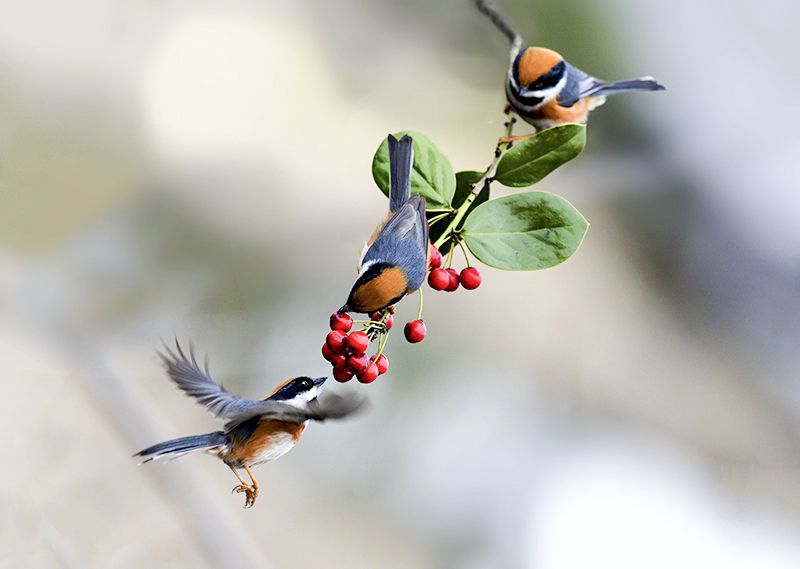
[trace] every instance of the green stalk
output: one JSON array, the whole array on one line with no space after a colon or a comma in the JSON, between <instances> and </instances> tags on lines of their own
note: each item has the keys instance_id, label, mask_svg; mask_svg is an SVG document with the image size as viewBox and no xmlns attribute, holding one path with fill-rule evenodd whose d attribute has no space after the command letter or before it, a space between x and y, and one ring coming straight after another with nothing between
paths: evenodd
<instances>
[{"instance_id":1,"label":"green stalk","mask_svg":"<svg viewBox=\"0 0 800 569\"><path fill-rule=\"evenodd\" d=\"M438 248L448 239L455 230L484 186L490 184L498 163L503 154L512 146L513 142L498 142L495 152L495 156L482 177L475 183L471 185L472 191L463 204L460 206L452 220L440 237L433 245ZM508 111L508 120L505 124L506 127L504 137L510 137L516 118Z\"/></svg>"}]
</instances>

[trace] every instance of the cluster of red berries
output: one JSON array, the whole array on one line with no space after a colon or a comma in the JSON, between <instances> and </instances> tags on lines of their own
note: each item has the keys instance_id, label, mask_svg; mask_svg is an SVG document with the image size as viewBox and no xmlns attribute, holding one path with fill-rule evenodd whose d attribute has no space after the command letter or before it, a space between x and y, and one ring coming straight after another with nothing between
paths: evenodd
<instances>
[{"instance_id":1,"label":"cluster of red berries","mask_svg":"<svg viewBox=\"0 0 800 569\"><path fill-rule=\"evenodd\" d=\"M334 313L330 318L331 332L327 335L325 343L322 348L323 357L333 365L333 377L340 382L349 381L354 375L361 383L370 383L388 370L388 358L381 352L385 341L385 336L393 326L394 316L389 311L372 313L363 330L351 331L354 321L348 313ZM425 337L426 328L422 320L414 320L406 324L404 331L406 339L411 343L418 343ZM376 338L381 338L379 353L369 356L366 352L371 341Z\"/></svg>"},{"instance_id":2,"label":"cluster of red berries","mask_svg":"<svg viewBox=\"0 0 800 569\"><path fill-rule=\"evenodd\" d=\"M370 341L369 335L362 331L356 331L350 332L353 324L352 318L347 313L336 313L331 316L330 321L331 332L327 335L325 343L322 348L323 357L333 365L333 375L336 380L342 382L349 381L355 375L361 383L370 383L388 370L388 358L383 354L376 354L371 357L366 354ZM382 323L386 330L392 327L394 317L390 314Z\"/></svg>"},{"instance_id":3,"label":"cluster of red berries","mask_svg":"<svg viewBox=\"0 0 800 569\"><path fill-rule=\"evenodd\" d=\"M442 261L442 255L435 247L431 247L431 252L429 265L430 271L428 278L428 284L435 290L452 292L458 289L459 285L468 290L472 290L477 288L481 284L482 276L479 270L474 267L466 267L460 273L453 268L441 269Z\"/></svg>"}]
</instances>

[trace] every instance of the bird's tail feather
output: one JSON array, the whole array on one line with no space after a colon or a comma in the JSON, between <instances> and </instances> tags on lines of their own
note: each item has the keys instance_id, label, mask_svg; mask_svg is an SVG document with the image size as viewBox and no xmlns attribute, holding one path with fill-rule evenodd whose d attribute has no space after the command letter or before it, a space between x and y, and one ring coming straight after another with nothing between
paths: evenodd
<instances>
[{"instance_id":1,"label":"bird's tail feather","mask_svg":"<svg viewBox=\"0 0 800 569\"><path fill-rule=\"evenodd\" d=\"M413 163L413 142L411 137L407 135L403 136L399 141L389 134L388 140L388 144L390 168L390 211L396 211L410 198L411 178Z\"/></svg>"},{"instance_id":2,"label":"bird's tail feather","mask_svg":"<svg viewBox=\"0 0 800 569\"><path fill-rule=\"evenodd\" d=\"M225 447L228 443L228 439L222 431L217 431L208 434L184 437L163 442L147 448L135 454L134 456L148 457L142 463L163 458L167 461L177 458L191 452L199 450L210 450Z\"/></svg>"},{"instance_id":3,"label":"bird's tail feather","mask_svg":"<svg viewBox=\"0 0 800 569\"><path fill-rule=\"evenodd\" d=\"M590 94L593 96L604 96L628 91L641 90L649 91L664 90L665 87L659 84L653 77L644 77L636 79L607 83Z\"/></svg>"}]
</instances>

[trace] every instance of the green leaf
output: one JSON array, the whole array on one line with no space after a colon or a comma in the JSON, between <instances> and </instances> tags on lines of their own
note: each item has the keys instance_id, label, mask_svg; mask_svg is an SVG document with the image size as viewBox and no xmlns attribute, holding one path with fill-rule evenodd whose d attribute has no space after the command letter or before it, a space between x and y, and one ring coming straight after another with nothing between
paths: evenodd
<instances>
[{"instance_id":1,"label":"green leaf","mask_svg":"<svg viewBox=\"0 0 800 569\"><path fill-rule=\"evenodd\" d=\"M554 170L577 156L586 144L585 125L573 124L566 124L544 130L516 145L503 155L497 166L494 179L507 187L526 187L537 183Z\"/></svg>"},{"instance_id":2,"label":"green leaf","mask_svg":"<svg viewBox=\"0 0 800 569\"><path fill-rule=\"evenodd\" d=\"M477 183L483 176L483 172L473 171L462 171L455 174L456 178L456 185L454 194L451 205L454 209L458 209L464 202L472 190L472 184ZM480 199L480 203L488 199L488 192L483 200L479 194L473 204L473 208Z\"/></svg>"},{"instance_id":3,"label":"green leaf","mask_svg":"<svg viewBox=\"0 0 800 569\"><path fill-rule=\"evenodd\" d=\"M461 206L472 191L471 185L479 181L483 175L483 172L471 171L463 171L455 174L456 180L456 185L454 195L452 201L453 214ZM430 229L430 242L432 243L437 241L452 220L452 216L440 219L433 224ZM489 197L489 184L484 186L468 209L466 215L481 203L487 201ZM445 254L452 244L448 239L440 248L441 252ZM435 212L428 212L428 220L439 214Z\"/></svg>"},{"instance_id":4,"label":"green leaf","mask_svg":"<svg viewBox=\"0 0 800 569\"><path fill-rule=\"evenodd\" d=\"M466 220L461 234L470 251L482 262L493 267L510 270L533 270L547 268L563 262L577 250L588 228L588 222L568 201L556 195L538 191L531 191L490 200L476 208Z\"/></svg>"},{"instance_id":5,"label":"green leaf","mask_svg":"<svg viewBox=\"0 0 800 569\"><path fill-rule=\"evenodd\" d=\"M426 198L427 208L442 208L447 206L453 198L456 182L453 169L445 154L426 136L416 131L401 131L393 135L398 139L407 134L413 138L414 154L414 162L411 183L411 192L419 194ZM389 190L389 170L388 141L384 139L373 158L372 171L374 180L383 193L388 196Z\"/></svg>"}]
</instances>

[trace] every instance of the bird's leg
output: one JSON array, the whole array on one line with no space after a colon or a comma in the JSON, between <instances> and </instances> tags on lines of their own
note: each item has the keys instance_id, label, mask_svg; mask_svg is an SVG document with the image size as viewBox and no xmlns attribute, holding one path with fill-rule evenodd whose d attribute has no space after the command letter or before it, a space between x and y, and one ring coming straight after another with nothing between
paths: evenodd
<instances>
[{"instance_id":1,"label":"bird's leg","mask_svg":"<svg viewBox=\"0 0 800 569\"><path fill-rule=\"evenodd\" d=\"M498 147L496 150L496 157L499 158L503 151L509 149L514 142L530 138L533 134L517 136L512 136L511 134L514 124L518 121L509 103L506 104L504 111L508 118L507 122L503 123L506 128L505 135L500 137L498 140ZM500 147L504 144L508 146L504 149Z\"/></svg>"},{"instance_id":2,"label":"bird's leg","mask_svg":"<svg viewBox=\"0 0 800 569\"><path fill-rule=\"evenodd\" d=\"M249 467L245 465L244 468L248 474L251 479L252 483L251 490L252 495L251 498L250 505L251 507L254 503L257 497L259 492L259 485L252 472Z\"/></svg>"},{"instance_id":3,"label":"bird's leg","mask_svg":"<svg viewBox=\"0 0 800 569\"><path fill-rule=\"evenodd\" d=\"M525 135L507 136L503 136L498 139L498 143L511 143L516 142L527 139L535 135L537 133L533 133Z\"/></svg>"},{"instance_id":4,"label":"bird's leg","mask_svg":"<svg viewBox=\"0 0 800 569\"><path fill-rule=\"evenodd\" d=\"M245 503L244 507L248 508L252 506L258 493L258 486L248 468L244 467L250 475L251 479L254 483L255 487L245 483L245 482L240 476L235 468L231 464L229 467L240 482L240 484L233 488L232 492L245 493Z\"/></svg>"}]
</instances>

